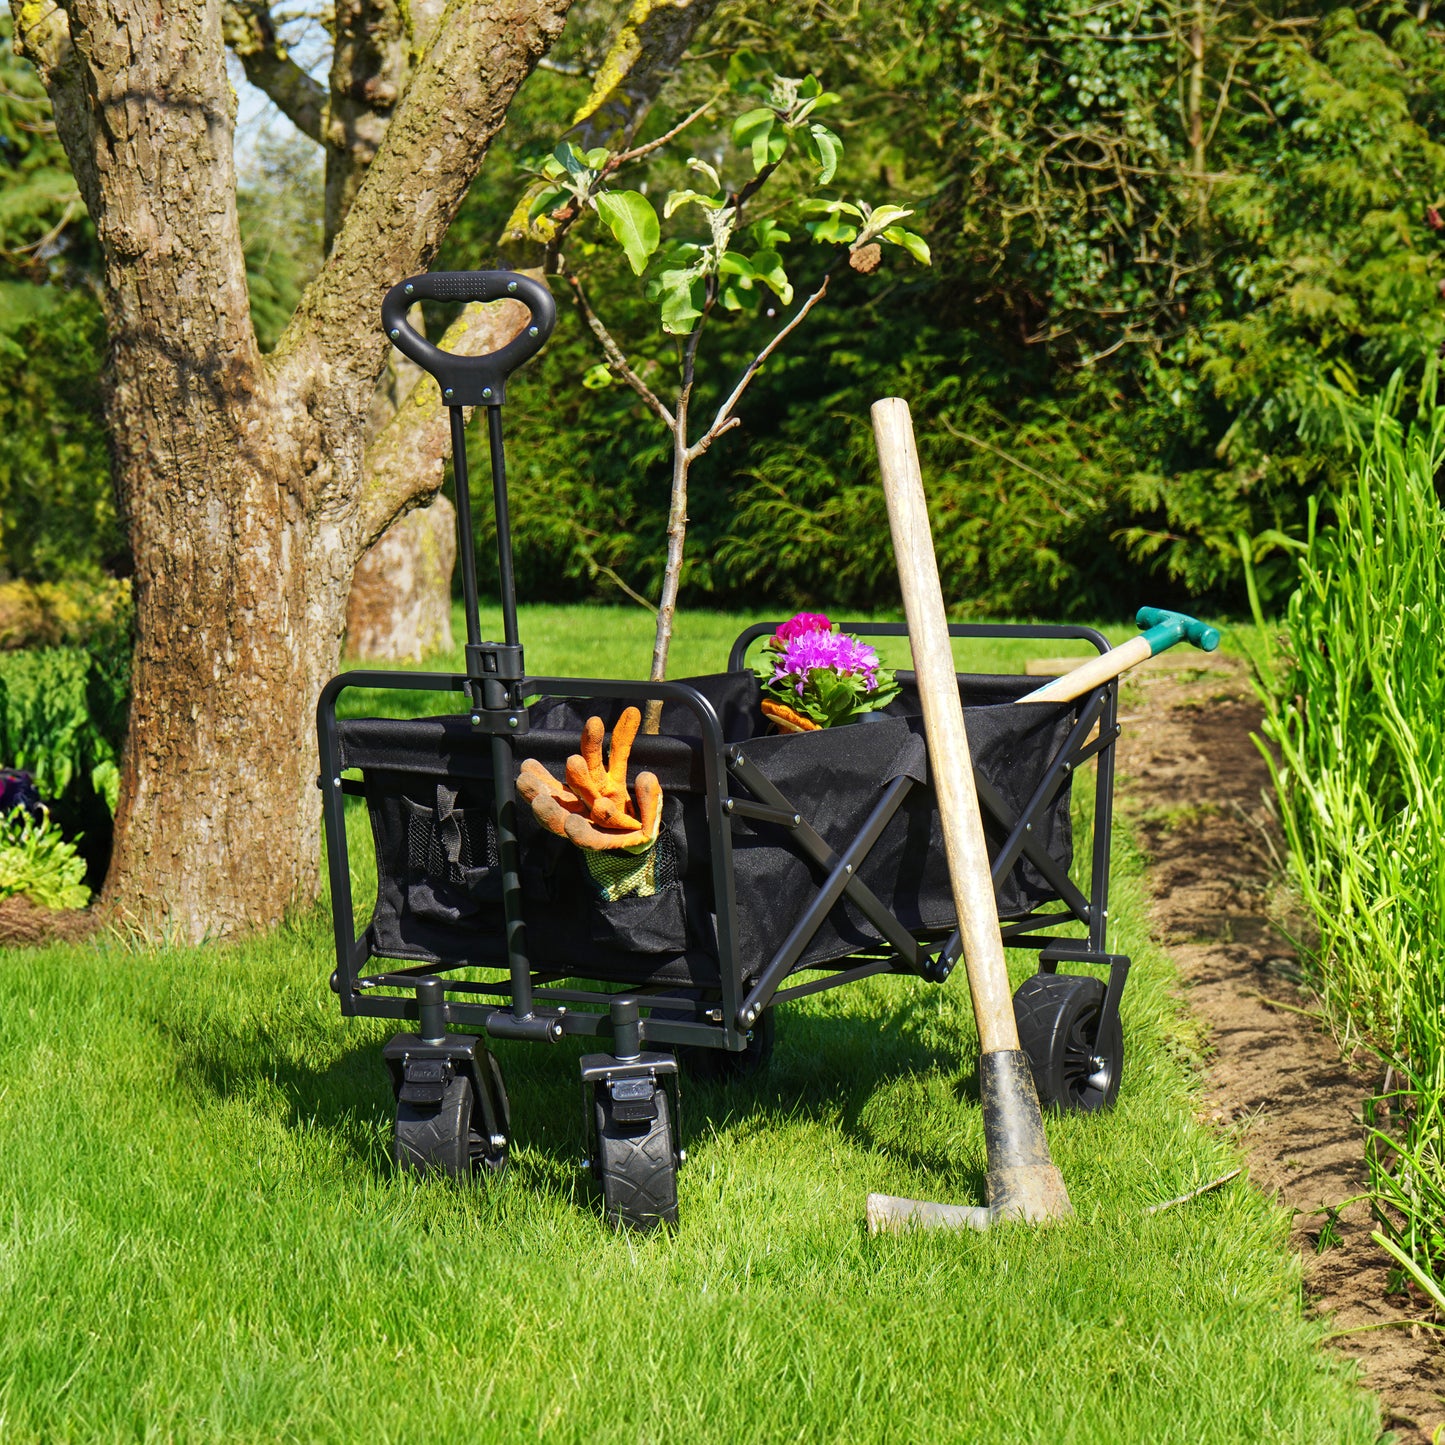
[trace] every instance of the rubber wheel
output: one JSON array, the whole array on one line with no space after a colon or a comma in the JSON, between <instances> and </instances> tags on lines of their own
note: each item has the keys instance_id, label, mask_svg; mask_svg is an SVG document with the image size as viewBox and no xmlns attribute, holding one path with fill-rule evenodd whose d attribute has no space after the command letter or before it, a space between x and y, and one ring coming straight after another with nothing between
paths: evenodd
<instances>
[{"instance_id":1,"label":"rubber wheel","mask_svg":"<svg viewBox=\"0 0 1445 1445\"><path fill-rule=\"evenodd\" d=\"M654 1093L656 1119L639 1122L618 1122L613 1116L613 1103L605 1087L598 1089L594 1104L597 1133L597 1156L594 1167L601 1189L604 1217L613 1228L646 1231L677 1223L676 1155L667 1090L659 1086Z\"/></svg>"},{"instance_id":2,"label":"rubber wheel","mask_svg":"<svg viewBox=\"0 0 1445 1445\"><path fill-rule=\"evenodd\" d=\"M727 1083L754 1078L769 1066L774 1052L776 1029L774 1010L766 1009L750 1031L751 1036L744 1051L732 1052L722 1049L691 1047L678 1048L677 1055L680 1063L693 1078L701 1082Z\"/></svg>"},{"instance_id":3,"label":"rubber wheel","mask_svg":"<svg viewBox=\"0 0 1445 1445\"><path fill-rule=\"evenodd\" d=\"M473 1126L474 1100L471 1082L464 1074L457 1074L450 1082L439 1105L418 1105L398 1098L392 1156L400 1169L421 1174L443 1174L462 1180L477 1174L498 1175L506 1169L509 1151L506 1141L497 1146Z\"/></svg>"},{"instance_id":4,"label":"rubber wheel","mask_svg":"<svg viewBox=\"0 0 1445 1445\"><path fill-rule=\"evenodd\" d=\"M1038 974L1027 980L1013 996L1021 1047L1029 1059L1041 1106L1067 1111L1096 1112L1113 1106L1119 1090L1124 1060L1122 1029L1117 1016L1102 1038L1099 1031L1106 986L1093 976Z\"/></svg>"}]
</instances>

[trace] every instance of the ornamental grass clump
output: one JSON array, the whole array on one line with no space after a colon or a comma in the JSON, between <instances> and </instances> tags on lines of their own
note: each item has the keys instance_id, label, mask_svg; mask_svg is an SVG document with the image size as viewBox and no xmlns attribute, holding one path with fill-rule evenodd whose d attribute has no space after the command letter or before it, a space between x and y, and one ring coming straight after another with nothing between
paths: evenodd
<instances>
[{"instance_id":1,"label":"ornamental grass clump","mask_svg":"<svg viewBox=\"0 0 1445 1445\"><path fill-rule=\"evenodd\" d=\"M1266 704L1265 732L1278 754L1270 757L1293 874L1318 924L1321 941L1307 961L1335 1032L1344 1046L1364 1043L1382 1060L1384 1084L1366 1106L1371 1194L1381 1225L1422 1274L1445 1279L1445 515L1435 481L1445 467L1445 413L1427 387L1418 423L1406 429L1397 421L1399 378L1376 406L1357 476L1327 503L1332 517L1318 526L1314 507L1285 621L1282 657L1261 666Z\"/></svg>"},{"instance_id":2,"label":"ornamental grass clump","mask_svg":"<svg viewBox=\"0 0 1445 1445\"><path fill-rule=\"evenodd\" d=\"M892 671L882 668L875 650L852 636L838 631L825 615L801 613L781 625L765 646L770 658L757 668L765 696L820 728L842 725L883 707L897 695L899 689Z\"/></svg>"}]
</instances>

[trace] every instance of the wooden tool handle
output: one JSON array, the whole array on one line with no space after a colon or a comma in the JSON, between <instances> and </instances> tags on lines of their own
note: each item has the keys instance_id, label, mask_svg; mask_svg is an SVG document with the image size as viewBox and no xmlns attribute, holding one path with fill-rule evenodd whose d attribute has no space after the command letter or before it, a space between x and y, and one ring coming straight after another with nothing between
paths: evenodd
<instances>
[{"instance_id":1,"label":"wooden tool handle","mask_svg":"<svg viewBox=\"0 0 1445 1445\"><path fill-rule=\"evenodd\" d=\"M1134 637L1117 647L1089 659L1073 669L1016 701L1021 702L1060 702L1073 699L1153 656L1150 642L1145 637Z\"/></svg>"},{"instance_id":2,"label":"wooden tool handle","mask_svg":"<svg viewBox=\"0 0 1445 1445\"><path fill-rule=\"evenodd\" d=\"M915 442L907 403L898 397L876 401L871 412L923 716L933 786L937 800L981 1048L984 1053L1018 1050L1019 1044L991 876Z\"/></svg>"}]
</instances>

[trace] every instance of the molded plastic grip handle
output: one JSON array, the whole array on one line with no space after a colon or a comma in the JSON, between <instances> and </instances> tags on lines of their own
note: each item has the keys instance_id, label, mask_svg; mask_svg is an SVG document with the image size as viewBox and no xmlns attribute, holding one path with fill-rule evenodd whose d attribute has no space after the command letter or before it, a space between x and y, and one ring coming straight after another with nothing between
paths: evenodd
<instances>
[{"instance_id":1,"label":"molded plastic grip handle","mask_svg":"<svg viewBox=\"0 0 1445 1445\"><path fill-rule=\"evenodd\" d=\"M529 276L504 271L452 272L427 273L409 278L390 289L382 304L382 325L393 345L437 380L447 406L502 405L507 377L539 351L552 332L556 317L555 303L546 286ZM415 302L427 299L456 302L486 302L509 299L520 301L532 312L530 322L520 335L499 350L482 356L469 357L443 351L413 329L407 322L407 312Z\"/></svg>"},{"instance_id":2,"label":"molded plastic grip handle","mask_svg":"<svg viewBox=\"0 0 1445 1445\"><path fill-rule=\"evenodd\" d=\"M1220 634L1216 629L1188 615L1168 610L1145 606L1138 609L1136 621L1138 627L1146 630L1144 635L1150 641L1152 652L1157 653L1185 639L1206 652L1214 651L1220 643Z\"/></svg>"}]
</instances>

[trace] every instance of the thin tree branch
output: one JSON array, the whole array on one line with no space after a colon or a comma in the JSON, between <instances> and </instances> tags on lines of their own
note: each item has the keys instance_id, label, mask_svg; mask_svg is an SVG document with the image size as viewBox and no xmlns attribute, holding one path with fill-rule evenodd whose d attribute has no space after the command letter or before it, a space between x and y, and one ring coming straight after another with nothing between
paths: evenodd
<instances>
[{"instance_id":1,"label":"thin tree branch","mask_svg":"<svg viewBox=\"0 0 1445 1445\"><path fill-rule=\"evenodd\" d=\"M668 429L675 430L676 422L672 413L632 368L618 345L591 307L579 278L574 274L568 273L565 278L588 325L601 346L611 366Z\"/></svg>"},{"instance_id":2,"label":"thin tree branch","mask_svg":"<svg viewBox=\"0 0 1445 1445\"><path fill-rule=\"evenodd\" d=\"M401 99L322 270L308 288L276 351L280 363L293 366L298 379L317 376L319 366L335 366L335 378L354 381L358 409L368 400L387 345L377 323L381 298L390 283L424 269L433 259L505 116L517 89L558 35L572 0L509 0L489 6L453 5Z\"/></svg>"},{"instance_id":3,"label":"thin tree branch","mask_svg":"<svg viewBox=\"0 0 1445 1445\"><path fill-rule=\"evenodd\" d=\"M720 90L666 133L645 144L614 156L607 165L603 174L610 174L626 164L639 159L670 143L710 110L724 92Z\"/></svg>"},{"instance_id":4,"label":"thin tree branch","mask_svg":"<svg viewBox=\"0 0 1445 1445\"><path fill-rule=\"evenodd\" d=\"M277 32L267 0L229 0L222 6L222 26L225 43L243 64L248 80L267 95L304 135L319 145L323 140L323 129L328 97L325 88L292 60Z\"/></svg>"},{"instance_id":5,"label":"thin tree branch","mask_svg":"<svg viewBox=\"0 0 1445 1445\"><path fill-rule=\"evenodd\" d=\"M1147 1216L1165 1211L1182 1203L1188 1202L1229 1182L1241 1174L1241 1168L1236 1168L1190 1191L1165 1201L1147 1207L1144 1212Z\"/></svg>"},{"instance_id":6,"label":"thin tree branch","mask_svg":"<svg viewBox=\"0 0 1445 1445\"><path fill-rule=\"evenodd\" d=\"M707 22L716 8L717 0L633 0L608 42L606 57L598 69L598 80L567 133L586 150L598 145L628 145L664 83L677 72L681 58L700 26Z\"/></svg>"},{"instance_id":7,"label":"thin tree branch","mask_svg":"<svg viewBox=\"0 0 1445 1445\"><path fill-rule=\"evenodd\" d=\"M817 303L824 298L831 274L831 270L823 279L819 287L806 301L794 316L749 364L736 386L721 406L708 430L688 451L688 461L694 460L705 452L716 438L739 424L739 419L730 414L765 362L781 344L801 323Z\"/></svg>"},{"instance_id":8,"label":"thin tree branch","mask_svg":"<svg viewBox=\"0 0 1445 1445\"><path fill-rule=\"evenodd\" d=\"M656 616L658 612L658 606L632 587L610 566L597 561L591 553L584 550L583 555L591 568L618 587L628 597Z\"/></svg>"}]
</instances>

